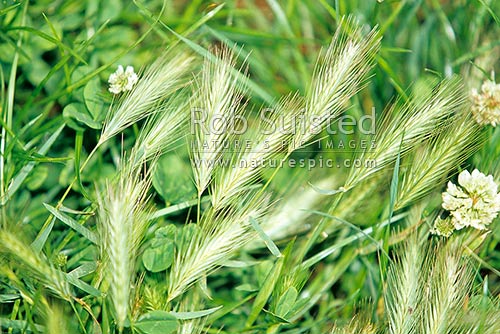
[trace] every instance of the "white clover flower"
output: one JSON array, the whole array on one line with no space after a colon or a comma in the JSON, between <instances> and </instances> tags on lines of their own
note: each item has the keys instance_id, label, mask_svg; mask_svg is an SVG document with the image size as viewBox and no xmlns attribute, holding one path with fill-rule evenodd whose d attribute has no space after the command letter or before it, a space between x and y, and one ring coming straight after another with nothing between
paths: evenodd
<instances>
[{"instance_id":1,"label":"white clover flower","mask_svg":"<svg viewBox=\"0 0 500 334\"><path fill-rule=\"evenodd\" d=\"M125 71L122 65L119 65L117 70L109 76L108 83L110 84L109 91L114 94L118 94L126 91L130 91L138 80L138 77L134 70L133 66L127 66Z\"/></svg>"},{"instance_id":2,"label":"white clover flower","mask_svg":"<svg viewBox=\"0 0 500 334\"><path fill-rule=\"evenodd\" d=\"M443 202L442 207L450 212L452 225L458 230L468 226L481 230L484 230L497 216L500 209L500 193L497 193L497 186L494 181L492 175L487 176L475 169L471 174L466 170L460 173L458 177L458 186L449 181L446 192L443 192L442 197Z\"/></svg>"},{"instance_id":3,"label":"white clover flower","mask_svg":"<svg viewBox=\"0 0 500 334\"><path fill-rule=\"evenodd\" d=\"M472 99L473 103L472 108L472 113L474 118L478 124L483 125L491 124L494 128L497 124L500 124L500 84L497 84L493 81L488 80L483 83L481 87L481 92L479 92L475 89L472 90Z\"/></svg>"}]
</instances>

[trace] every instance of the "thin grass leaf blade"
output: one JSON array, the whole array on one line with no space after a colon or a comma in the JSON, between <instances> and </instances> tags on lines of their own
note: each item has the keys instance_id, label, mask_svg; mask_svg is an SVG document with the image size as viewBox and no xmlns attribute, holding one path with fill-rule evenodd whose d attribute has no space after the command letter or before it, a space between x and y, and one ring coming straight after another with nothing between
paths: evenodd
<instances>
[{"instance_id":1,"label":"thin grass leaf blade","mask_svg":"<svg viewBox=\"0 0 500 334\"><path fill-rule=\"evenodd\" d=\"M293 244L293 240L287 247L284 252L284 256L278 258L278 259L266 277L263 285L260 289L256 297L251 311L247 319L246 324L246 328L251 327L258 317L263 308L267 302L273 291L278 281L282 271L285 259L289 255L291 251L291 247Z\"/></svg>"},{"instance_id":2,"label":"thin grass leaf blade","mask_svg":"<svg viewBox=\"0 0 500 334\"><path fill-rule=\"evenodd\" d=\"M183 312L176 312L172 311L168 313L172 315L177 319L180 320L188 320L195 319L203 317L210 315L224 307L221 304L220 306L212 308L199 311Z\"/></svg>"},{"instance_id":3,"label":"thin grass leaf blade","mask_svg":"<svg viewBox=\"0 0 500 334\"><path fill-rule=\"evenodd\" d=\"M72 218L61 212L55 208L49 205L50 204L42 203L47 210L61 221L74 230L79 233L94 244L98 244L98 239L96 234L80 224Z\"/></svg>"},{"instance_id":4,"label":"thin grass leaf blade","mask_svg":"<svg viewBox=\"0 0 500 334\"><path fill-rule=\"evenodd\" d=\"M20 187L31 171L32 171L36 164L35 162L30 162L24 166L13 179L10 185L7 190L6 196L1 201L3 206L7 202ZM64 128L66 124L63 124L54 132L40 148L36 153L41 155L45 155L53 144L54 144L57 138Z\"/></svg>"},{"instance_id":5,"label":"thin grass leaf blade","mask_svg":"<svg viewBox=\"0 0 500 334\"><path fill-rule=\"evenodd\" d=\"M272 254L276 257L281 257L282 255L279 249L269 236L268 236L256 220L252 217L250 217L250 222L252 226L258 234Z\"/></svg>"}]
</instances>

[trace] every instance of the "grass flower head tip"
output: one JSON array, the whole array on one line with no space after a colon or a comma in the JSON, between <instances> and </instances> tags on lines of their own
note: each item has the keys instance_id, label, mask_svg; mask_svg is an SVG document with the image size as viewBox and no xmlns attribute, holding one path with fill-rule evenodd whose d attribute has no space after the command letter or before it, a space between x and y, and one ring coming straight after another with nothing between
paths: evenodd
<instances>
[{"instance_id":1,"label":"grass flower head tip","mask_svg":"<svg viewBox=\"0 0 500 334\"><path fill-rule=\"evenodd\" d=\"M469 226L483 231L497 216L500 209L500 193L497 192L497 186L494 181L492 175L487 176L475 169L471 174L466 170L460 173L458 177L459 186L449 181L447 189L442 195L443 202L442 207L446 210L450 211L451 222L456 230Z\"/></svg>"},{"instance_id":2,"label":"grass flower head tip","mask_svg":"<svg viewBox=\"0 0 500 334\"><path fill-rule=\"evenodd\" d=\"M109 91L115 95L124 92L132 90L133 86L137 83L138 77L134 70L133 66L127 66L125 70L122 65L119 65L117 70L109 76L108 83L110 84Z\"/></svg>"},{"instance_id":3,"label":"grass flower head tip","mask_svg":"<svg viewBox=\"0 0 500 334\"><path fill-rule=\"evenodd\" d=\"M479 92L475 89L472 90L472 99L473 103L472 108L472 114L477 123L481 125L486 125L490 124L494 127L500 123L500 84L497 84L493 81L488 80L483 83L481 87L481 91Z\"/></svg>"}]
</instances>

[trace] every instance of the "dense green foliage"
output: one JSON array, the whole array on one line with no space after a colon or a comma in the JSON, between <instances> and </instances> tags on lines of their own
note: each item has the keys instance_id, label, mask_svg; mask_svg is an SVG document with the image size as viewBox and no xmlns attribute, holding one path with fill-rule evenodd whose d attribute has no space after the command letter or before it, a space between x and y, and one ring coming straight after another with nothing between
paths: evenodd
<instances>
[{"instance_id":1,"label":"dense green foliage","mask_svg":"<svg viewBox=\"0 0 500 334\"><path fill-rule=\"evenodd\" d=\"M466 227L446 239L429 233L437 216L443 216L441 194L460 171L477 169L500 183L500 126L479 126L470 118L469 92L500 72L500 2L493 0L408 0L404 1L344 0L228 1L222 4L203 1L51 1L3 1L0 6L0 110L2 114L0 152L0 332L5 333L194 333L498 333L500 312L500 223L497 217L485 232ZM188 107L221 105L221 110L238 109L251 121L246 139L263 140L252 127L261 109L269 106L285 114L289 109L319 105L324 97L330 116L349 115L355 120L372 114L377 126L373 138L361 131L278 138L295 144L301 138L308 144L278 149L263 159L285 159L284 168L267 167L230 173L228 167L201 171L193 162L202 134L190 135ZM337 73L328 73L351 42L358 46L348 78L339 84L343 98L312 89L324 83L334 86ZM108 91L108 78L119 65L133 65L140 79L131 93L114 95ZM219 154L235 163L241 157L234 148ZM336 31L350 36L337 39L338 50L327 49ZM370 160L379 161L377 167L352 165ZM289 160L307 162L307 167L291 166ZM377 146L368 149L359 143L373 141ZM335 161L329 168L319 164L328 159Z\"/></svg>"}]
</instances>

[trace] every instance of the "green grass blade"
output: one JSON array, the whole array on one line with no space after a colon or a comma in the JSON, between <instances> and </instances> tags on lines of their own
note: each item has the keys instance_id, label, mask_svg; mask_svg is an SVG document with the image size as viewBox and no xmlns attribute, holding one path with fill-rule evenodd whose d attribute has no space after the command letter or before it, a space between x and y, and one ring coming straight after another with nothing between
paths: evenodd
<instances>
[{"instance_id":1,"label":"green grass blade","mask_svg":"<svg viewBox=\"0 0 500 334\"><path fill-rule=\"evenodd\" d=\"M274 105L274 98L252 80L238 71L232 68L232 72L235 76L241 82L246 86L254 93L264 101L270 105ZM183 36L179 34L172 29L168 25L163 24L163 26L194 51L212 61L216 61L216 56L198 44Z\"/></svg>"},{"instance_id":2,"label":"green grass blade","mask_svg":"<svg viewBox=\"0 0 500 334\"><path fill-rule=\"evenodd\" d=\"M272 254L276 257L281 257L282 255L275 243L272 240L265 232L256 220L252 217L250 217L250 222L252 226L263 241Z\"/></svg>"},{"instance_id":3,"label":"green grass blade","mask_svg":"<svg viewBox=\"0 0 500 334\"><path fill-rule=\"evenodd\" d=\"M0 328L7 330L12 329L16 331L18 331L22 333L27 332L27 333L38 332L45 332L45 327L40 325L34 325L35 327L35 331L31 328L29 323L27 322L29 321L21 320L13 320L4 318L0 318Z\"/></svg>"},{"instance_id":4,"label":"green grass blade","mask_svg":"<svg viewBox=\"0 0 500 334\"><path fill-rule=\"evenodd\" d=\"M198 201L198 199L193 199L171 206L158 210L151 214L150 219L156 219L160 217L163 217L171 215L190 207L197 205ZM201 203L205 203L209 201L211 197L207 196L206 196L201 199Z\"/></svg>"},{"instance_id":5,"label":"green grass blade","mask_svg":"<svg viewBox=\"0 0 500 334\"><path fill-rule=\"evenodd\" d=\"M81 157L81 153L83 145L83 137L84 131L77 131L75 141L75 151L74 168L75 176L76 174L78 184L80 188L82 194L85 198L90 199L90 197L86 191L82 183L81 178L81 169L80 165Z\"/></svg>"},{"instance_id":6,"label":"green grass blade","mask_svg":"<svg viewBox=\"0 0 500 334\"><path fill-rule=\"evenodd\" d=\"M70 272L69 271L68 275L72 275L74 277L79 278L90 274L94 272L97 268L97 264L94 262L88 262L81 265Z\"/></svg>"},{"instance_id":7,"label":"green grass blade","mask_svg":"<svg viewBox=\"0 0 500 334\"><path fill-rule=\"evenodd\" d=\"M500 26L500 18L498 16L490 6L483 0L479 0L480 3L486 8L488 12L492 17L498 26Z\"/></svg>"},{"instance_id":8,"label":"green grass blade","mask_svg":"<svg viewBox=\"0 0 500 334\"><path fill-rule=\"evenodd\" d=\"M1 199L1 204L4 205L14 194L20 187L24 181L33 169L37 163L32 161L25 165L12 180L12 182L8 188L4 198ZM54 143L64 128L66 124L63 124L54 132L40 148L36 154L45 155Z\"/></svg>"},{"instance_id":9,"label":"green grass blade","mask_svg":"<svg viewBox=\"0 0 500 334\"><path fill-rule=\"evenodd\" d=\"M267 275L263 285L260 289L256 297L253 305L245 325L247 328L252 326L257 319L263 308L267 302L273 291L281 275L282 269L284 264L285 258L289 256L293 243L291 241L284 252L284 256L278 258L278 259L274 265Z\"/></svg>"},{"instance_id":10,"label":"green grass blade","mask_svg":"<svg viewBox=\"0 0 500 334\"><path fill-rule=\"evenodd\" d=\"M66 278L67 282L80 289L85 292L94 297L101 297L102 295L101 291L100 291L94 287L87 283L79 279L74 275L65 273L64 277Z\"/></svg>"},{"instance_id":11,"label":"green grass blade","mask_svg":"<svg viewBox=\"0 0 500 334\"><path fill-rule=\"evenodd\" d=\"M47 221L43 226L36 238L32 243L31 246L34 250L36 253L41 252L41 251L45 244L52 230L55 223L55 217L50 218L52 219L47 220Z\"/></svg>"},{"instance_id":12,"label":"green grass blade","mask_svg":"<svg viewBox=\"0 0 500 334\"><path fill-rule=\"evenodd\" d=\"M7 28L6 31L25 31L33 34L52 43L58 47L65 50L66 51L79 61L85 64L87 64L86 62L77 52L61 42L55 38L34 28L30 27L10 27L12 28Z\"/></svg>"},{"instance_id":13,"label":"green grass blade","mask_svg":"<svg viewBox=\"0 0 500 334\"><path fill-rule=\"evenodd\" d=\"M96 234L85 227L81 225L76 221L70 217L51 206L49 204L43 203L44 207L53 215L59 219L62 222L80 234L93 243L96 244L98 243L98 239Z\"/></svg>"},{"instance_id":14,"label":"green grass blade","mask_svg":"<svg viewBox=\"0 0 500 334\"><path fill-rule=\"evenodd\" d=\"M217 307L216 307L199 311L185 312L176 312L172 311L168 313L172 315L179 320L188 320L195 319L203 317L210 315L219 310L223 307L222 305Z\"/></svg>"},{"instance_id":15,"label":"green grass blade","mask_svg":"<svg viewBox=\"0 0 500 334\"><path fill-rule=\"evenodd\" d=\"M374 226L367 228L356 234L344 239L337 243L319 252L310 258L303 262L302 266L305 268L308 268L312 266L321 261L338 250L356 241L361 239L366 236L373 233L375 229L382 228L389 225L389 221L386 220ZM408 214L405 213L394 216L390 223L392 224L404 218ZM331 219L336 219L335 217L327 214L318 212L319 214Z\"/></svg>"}]
</instances>

